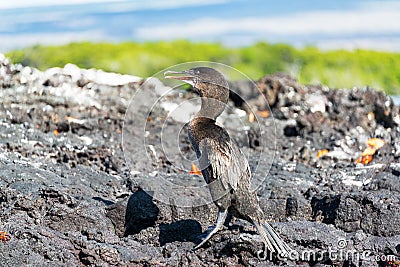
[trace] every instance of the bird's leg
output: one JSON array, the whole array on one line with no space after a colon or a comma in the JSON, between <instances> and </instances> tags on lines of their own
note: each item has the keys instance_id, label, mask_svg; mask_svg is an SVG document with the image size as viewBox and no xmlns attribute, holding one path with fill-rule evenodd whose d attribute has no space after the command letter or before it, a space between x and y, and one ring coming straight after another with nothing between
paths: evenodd
<instances>
[{"instance_id":1,"label":"bird's leg","mask_svg":"<svg viewBox=\"0 0 400 267\"><path fill-rule=\"evenodd\" d=\"M227 209L223 209L222 211L221 208L218 212L217 220L215 226L200 243L193 248L193 250L195 250L199 248L203 245L217 232L221 229L226 219L228 213Z\"/></svg>"}]
</instances>

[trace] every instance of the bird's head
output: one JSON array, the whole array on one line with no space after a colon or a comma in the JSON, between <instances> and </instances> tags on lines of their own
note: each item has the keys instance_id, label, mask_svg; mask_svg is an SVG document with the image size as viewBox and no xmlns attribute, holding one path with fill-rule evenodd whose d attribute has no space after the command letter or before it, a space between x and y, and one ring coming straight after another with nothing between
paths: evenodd
<instances>
[{"instance_id":1,"label":"bird's head","mask_svg":"<svg viewBox=\"0 0 400 267\"><path fill-rule=\"evenodd\" d=\"M175 79L180 80L189 84L199 93L202 98L210 98L215 99L224 103L227 103L229 95L229 87L227 82L224 76L218 71L212 68L208 67L197 67L184 71L166 71L164 74L165 78L170 79Z\"/></svg>"}]
</instances>

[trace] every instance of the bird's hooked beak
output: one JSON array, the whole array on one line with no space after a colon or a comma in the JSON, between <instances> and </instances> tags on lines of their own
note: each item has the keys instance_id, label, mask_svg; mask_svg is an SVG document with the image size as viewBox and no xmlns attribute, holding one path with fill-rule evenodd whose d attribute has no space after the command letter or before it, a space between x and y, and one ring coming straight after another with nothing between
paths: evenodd
<instances>
[{"instance_id":1,"label":"bird's hooked beak","mask_svg":"<svg viewBox=\"0 0 400 267\"><path fill-rule=\"evenodd\" d=\"M189 84L194 85L195 76L188 71L168 71L164 72L164 78L168 79L172 79L181 80Z\"/></svg>"}]
</instances>

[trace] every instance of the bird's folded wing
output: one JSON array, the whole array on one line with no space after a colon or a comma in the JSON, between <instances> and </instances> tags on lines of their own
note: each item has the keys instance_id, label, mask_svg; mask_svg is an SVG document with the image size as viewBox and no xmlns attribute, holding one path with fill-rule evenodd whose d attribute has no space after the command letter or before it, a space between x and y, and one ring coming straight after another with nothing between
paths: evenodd
<instances>
[{"instance_id":1,"label":"bird's folded wing","mask_svg":"<svg viewBox=\"0 0 400 267\"><path fill-rule=\"evenodd\" d=\"M201 141L199 145L200 149L202 152L202 159L210 166L212 173L210 173L211 180L218 179L222 182L223 186L227 189L231 189L236 190L242 179L250 179L250 169L247 160L237 146L231 139L222 143L218 142L214 139L210 139L206 138Z\"/></svg>"}]
</instances>

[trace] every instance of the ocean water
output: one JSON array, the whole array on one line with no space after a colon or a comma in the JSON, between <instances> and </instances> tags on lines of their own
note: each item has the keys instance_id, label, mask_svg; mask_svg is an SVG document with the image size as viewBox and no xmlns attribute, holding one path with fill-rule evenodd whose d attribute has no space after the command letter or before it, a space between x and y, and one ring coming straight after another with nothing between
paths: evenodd
<instances>
[{"instance_id":1,"label":"ocean water","mask_svg":"<svg viewBox=\"0 0 400 267\"><path fill-rule=\"evenodd\" d=\"M283 42L299 46L314 45L324 49L339 48L349 49L358 48L368 48L391 51L400 51L400 1L385 1L343 0L329 1L309 0L305 1L283 0L279 1L265 0L189 0L185 1L171 0L134 1L108 0L73 0L68 2L44 0L28 1L16 1L0 0L0 52L35 44L61 44L73 41L138 41L184 39L195 41L211 41L234 47L252 44L257 41Z\"/></svg>"}]
</instances>

